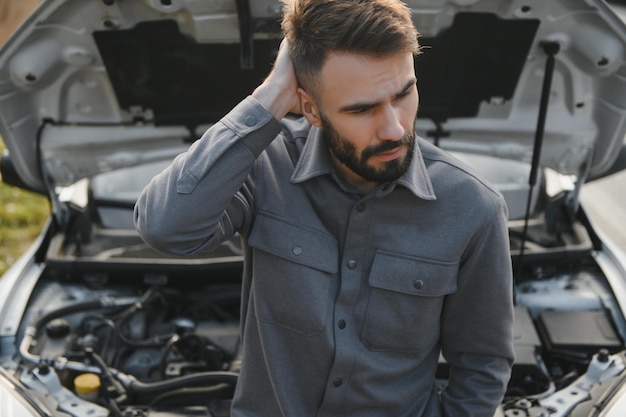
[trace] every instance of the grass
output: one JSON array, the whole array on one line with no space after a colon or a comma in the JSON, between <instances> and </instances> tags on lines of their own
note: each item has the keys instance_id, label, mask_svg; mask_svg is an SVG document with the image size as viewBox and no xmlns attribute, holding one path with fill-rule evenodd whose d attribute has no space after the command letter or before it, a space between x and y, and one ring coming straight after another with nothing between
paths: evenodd
<instances>
[{"instance_id":1,"label":"grass","mask_svg":"<svg viewBox=\"0 0 626 417\"><path fill-rule=\"evenodd\" d=\"M30 245L39 234L50 212L50 206L45 196L0 183L0 274L4 273ZM0 151L4 150L4 145L0 139Z\"/></svg>"}]
</instances>

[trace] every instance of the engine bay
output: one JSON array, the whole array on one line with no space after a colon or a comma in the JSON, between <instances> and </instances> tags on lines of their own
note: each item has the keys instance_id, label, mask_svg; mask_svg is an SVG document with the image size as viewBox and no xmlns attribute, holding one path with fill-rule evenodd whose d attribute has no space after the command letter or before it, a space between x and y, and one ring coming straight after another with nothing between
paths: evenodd
<instances>
[{"instance_id":1,"label":"engine bay","mask_svg":"<svg viewBox=\"0 0 626 417\"><path fill-rule=\"evenodd\" d=\"M187 257L165 257L147 246L132 228L131 206L109 201L96 180L89 191L75 186L76 195L91 194L90 206L68 205L70 222L64 227L52 226L40 251L45 267L35 279L10 353L4 344L0 360L12 373L13 384L63 417L162 417L193 416L228 417L240 366L240 308L243 245L238 235L211 251L203 251ZM510 242L515 281L513 297L515 301L514 349L516 358L503 403L497 411L496 417L566 416L587 417L590 409L601 409L626 381L626 321L623 314L624 297L614 292L624 288L607 273L598 257L596 238L582 211L576 213L567 203L574 187L553 187L557 192L530 194L533 210L528 216L512 215L509 220ZM442 356L437 371L437 385L444 389L450 368ZM510 207L518 207L521 188L506 188L504 194ZM550 176L541 177L542 190L548 188Z\"/></svg>"},{"instance_id":2,"label":"engine bay","mask_svg":"<svg viewBox=\"0 0 626 417\"><path fill-rule=\"evenodd\" d=\"M58 413L53 416L134 417L193 416L228 417L240 366L240 341L241 281L244 250L238 235L214 249L185 257L165 257L147 246L134 231L129 208L103 199L95 185L91 192L93 207L69 205L71 222L65 228L51 228L41 251L46 266L34 281L13 345L13 354L9 360L4 348L0 360L13 374L14 384ZM516 215L509 219L511 255L513 260L515 313L514 335L515 361L505 396L496 417L567 416L589 416L589 409L600 409L626 381L626 321L622 312L623 298L615 294L617 284L604 269L597 255L595 238L583 213L574 214L567 205L570 188L558 188L556 193L534 198L532 214L523 219ZM437 371L437 385L444 389L450 370L445 358L441 357ZM503 194L512 207L517 197L518 188Z\"/></svg>"},{"instance_id":3,"label":"engine bay","mask_svg":"<svg viewBox=\"0 0 626 417\"><path fill-rule=\"evenodd\" d=\"M56 399L59 409L71 415L110 416L195 415L228 416L228 402L237 379L239 336L238 318L240 289L238 285L217 285L183 290L169 286L105 286L73 283L60 285L56 282L42 282L33 295L33 301L28 311L33 315L25 320L32 324L23 330L20 351L25 366L21 375L21 382L32 391Z\"/></svg>"},{"instance_id":4,"label":"engine bay","mask_svg":"<svg viewBox=\"0 0 626 417\"><path fill-rule=\"evenodd\" d=\"M203 277L194 272L185 279L151 274L139 274L134 271L88 273L48 270L38 282L32 294L16 343L19 347L13 367L14 376L30 395L55 406L61 416L200 416L227 417L240 365L239 354L240 285L235 277L241 272L232 266L229 273L217 270L221 277L213 279L211 273ZM595 398L620 386L625 379L624 335L625 323L615 299L600 269L588 258L558 264L554 262L528 263L516 288L515 352L516 360L504 402L498 412L502 417L576 415L575 411L589 406ZM438 383L445 386L448 365L442 357L438 372Z\"/></svg>"}]
</instances>

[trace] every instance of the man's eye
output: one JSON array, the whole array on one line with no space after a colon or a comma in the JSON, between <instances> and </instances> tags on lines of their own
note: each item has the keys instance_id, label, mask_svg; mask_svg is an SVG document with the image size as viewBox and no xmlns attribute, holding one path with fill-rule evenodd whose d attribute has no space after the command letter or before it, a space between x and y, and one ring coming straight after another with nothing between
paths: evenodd
<instances>
[{"instance_id":1,"label":"man's eye","mask_svg":"<svg viewBox=\"0 0 626 417\"><path fill-rule=\"evenodd\" d=\"M354 114L362 114L367 112L371 109L367 108L362 108L360 109L356 109L351 112Z\"/></svg>"},{"instance_id":2,"label":"man's eye","mask_svg":"<svg viewBox=\"0 0 626 417\"><path fill-rule=\"evenodd\" d=\"M409 90L402 91L399 95L398 93L397 98L403 98L407 96L411 93L411 89L407 89Z\"/></svg>"}]
</instances>

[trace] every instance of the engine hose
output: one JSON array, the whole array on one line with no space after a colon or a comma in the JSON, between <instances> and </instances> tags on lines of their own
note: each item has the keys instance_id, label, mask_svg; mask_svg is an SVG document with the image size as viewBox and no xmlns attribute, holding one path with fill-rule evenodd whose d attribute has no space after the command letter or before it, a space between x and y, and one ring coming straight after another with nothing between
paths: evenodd
<instances>
[{"instance_id":1,"label":"engine hose","mask_svg":"<svg viewBox=\"0 0 626 417\"><path fill-rule=\"evenodd\" d=\"M94 352L92 348L86 348L85 353L91 362L92 360L100 370L100 378L102 382L105 386L105 391L110 395L114 395L115 397L119 397L125 394L121 389L120 384L115 381L113 377L110 369L104 361L98 354Z\"/></svg>"},{"instance_id":2,"label":"engine hose","mask_svg":"<svg viewBox=\"0 0 626 417\"><path fill-rule=\"evenodd\" d=\"M87 310L91 310L101 308L114 308L125 307L133 304L138 300L134 297L111 298L113 297L103 297L99 299L70 305L50 312L37 319L33 325L26 327L19 348L20 357L27 362L36 365L45 362L52 366L58 370L63 370L68 369L83 372L91 372L100 373L99 368L92 366L88 366L79 362L69 361L64 358L58 358L45 360L41 357L30 352L30 348L40 328L55 318Z\"/></svg>"},{"instance_id":3,"label":"engine hose","mask_svg":"<svg viewBox=\"0 0 626 417\"><path fill-rule=\"evenodd\" d=\"M151 394L156 395L168 391L192 386L205 385L210 385L224 383L234 385L236 384L239 374L232 372L221 372L217 371L201 372L161 381L153 382L143 382L138 380L132 376L125 374L114 369L110 369L112 374L126 389L129 394Z\"/></svg>"},{"instance_id":4,"label":"engine hose","mask_svg":"<svg viewBox=\"0 0 626 417\"><path fill-rule=\"evenodd\" d=\"M206 404L208 400L215 399L231 399L234 393L234 385L226 384L222 384L206 387L196 387L179 389L167 392L159 395L153 399L150 404L150 408L165 407L182 407Z\"/></svg>"},{"instance_id":5,"label":"engine hose","mask_svg":"<svg viewBox=\"0 0 626 417\"><path fill-rule=\"evenodd\" d=\"M46 314L39 318L32 326L38 330L48 322L56 318L75 313L102 308L113 308L126 307L135 304L138 298L134 297L124 297L116 298L108 296L93 300L74 304L57 309Z\"/></svg>"},{"instance_id":6,"label":"engine hose","mask_svg":"<svg viewBox=\"0 0 626 417\"><path fill-rule=\"evenodd\" d=\"M45 359L40 356L30 353L29 349L33 342L37 330L33 327L29 327L25 329L23 337L19 347L19 353L21 358L26 362L35 365L47 364L48 365L59 371L66 370L71 370L81 372L101 373L99 367L86 365L82 362L70 361L63 357L59 357L52 359Z\"/></svg>"}]
</instances>

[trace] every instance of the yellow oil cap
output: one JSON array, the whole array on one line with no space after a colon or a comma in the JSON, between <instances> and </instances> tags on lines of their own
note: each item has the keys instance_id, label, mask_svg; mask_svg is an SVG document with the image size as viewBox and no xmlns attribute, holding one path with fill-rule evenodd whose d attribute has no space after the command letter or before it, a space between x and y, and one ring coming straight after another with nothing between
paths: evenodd
<instances>
[{"instance_id":1,"label":"yellow oil cap","mask_svg":"<svg viewBox=\"0 0 626 417\"><path fill-rule=\"evenodd\" d=\"M98 375L94 373L86 373L79 375L74 379L74 383L75 389L77 394L84 396L89 396L93 395L97 393L101 385L100 379Z\"/></svg>"}]
</instances>

